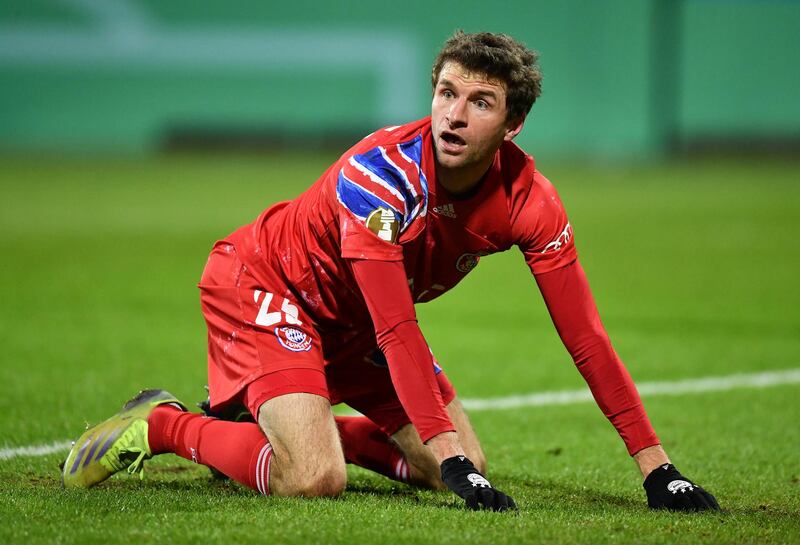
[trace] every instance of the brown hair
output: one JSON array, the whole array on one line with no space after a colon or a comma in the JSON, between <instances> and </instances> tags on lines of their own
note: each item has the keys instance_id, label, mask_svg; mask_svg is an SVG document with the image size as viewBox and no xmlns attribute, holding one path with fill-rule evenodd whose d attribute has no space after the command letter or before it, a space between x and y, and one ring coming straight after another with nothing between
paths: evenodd
<instances>
[{"instance_id":1,"label":"brown hair","mask_svg":"<svg viewBox=\"0 0 800 545\"><path fill-rule=\"evenodd\" d=\"M469 71L484 74L490 79L500 80L505 84L506 93L507 119L521 119L527 115L536 99L540 96L542 75L537 62L539 55L508 35L485 32L470 34L457 30L445 43L435 60L432 71L432 84L435 89L442 67L448 62L458 63Z\"/></svg>"}]
</instances>

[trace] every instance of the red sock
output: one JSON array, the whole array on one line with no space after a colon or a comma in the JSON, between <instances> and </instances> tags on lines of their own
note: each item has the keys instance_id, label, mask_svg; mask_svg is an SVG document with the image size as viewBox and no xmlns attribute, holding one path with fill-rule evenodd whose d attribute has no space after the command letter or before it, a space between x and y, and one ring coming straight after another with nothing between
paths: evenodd
<instances>
[{"instance_id":1,"label":"red sock","mask_svg":"<svg viewBox=\"0 0 800 545\"><path fill-rule=\"evenodd\" d=\"M346 461L401 482L409 482L410 474L409 466L402 453L386 434L375 424L366 417L358 417L336 416L335 420L341 437Z\"/></svg>"},{"instance_id":2,"label":"red sock","mask_svg":"<svg viewBox=\"0 0 800 545\"><path fill-rule=\"evenodd\" d=\"M173 406L162 405L155 408L148 419L149 427L148 440L153 455L168 452L174 453L188 460L214 468L232 479L264 494L269 494L269 470L272 453L272 447L256 423L229 422L207 417L200 414L181 411Z\"/></svg>"}]
</instances>

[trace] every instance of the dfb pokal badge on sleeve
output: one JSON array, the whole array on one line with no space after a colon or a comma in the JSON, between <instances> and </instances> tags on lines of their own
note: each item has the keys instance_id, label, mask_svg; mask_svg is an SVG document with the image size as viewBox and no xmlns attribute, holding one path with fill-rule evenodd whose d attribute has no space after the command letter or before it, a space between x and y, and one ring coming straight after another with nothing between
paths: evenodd
<instances>
[{"instance_id":1,"label":"dfb pokal badge on sleeve","mask_svg":"<svg viewBox=\"0 0 800 545\"><path fill-rule=\"evenodd\" d=\"M399 229L399 224L393 211L382 207L378 207L366 218L366 226L381 239L392 243L396 242Z\"/></svg>"}]
</instances>

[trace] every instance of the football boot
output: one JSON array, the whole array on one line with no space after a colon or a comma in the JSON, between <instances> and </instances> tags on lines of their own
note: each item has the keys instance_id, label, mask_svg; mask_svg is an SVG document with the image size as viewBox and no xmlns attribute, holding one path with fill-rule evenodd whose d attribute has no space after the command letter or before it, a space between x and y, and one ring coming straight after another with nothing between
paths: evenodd
<instances>
[{"instance_id":1,"label":"football boot","mask_svg":"<svg viewBox=\"0 0 800 545\"><path fill-rule=\"evenodd\" d=\"M121 411L100 424L86 430L74 444L62 467L62 484L68 488L88 488L105 480L115 473L125 469L131 474L138 473L142 479L144 461L152 456L148 441L148 417L157 406L165 404L173 404L185 411L186 407L171 394L163 390L144 390L124 405Z\"/></svg>"}]
</instances>

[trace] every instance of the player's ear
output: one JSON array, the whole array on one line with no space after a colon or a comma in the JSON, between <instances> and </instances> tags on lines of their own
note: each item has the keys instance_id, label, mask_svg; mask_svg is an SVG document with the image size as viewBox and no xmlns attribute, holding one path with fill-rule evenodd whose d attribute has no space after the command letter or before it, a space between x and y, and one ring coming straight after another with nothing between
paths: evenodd
<instances>
[{"instance_id":1,"label":"player's ear","mask_svg":"<svg viewBox=\"0 0 800 545\"><path fill-rule=\"evenodd\" d=\"M523 117L515 119L509 120L506 125L506 131L504 137L504 141L510 141L519 134L523 127L525 119L524 115Z\"/></svg>"}]
</instances>

